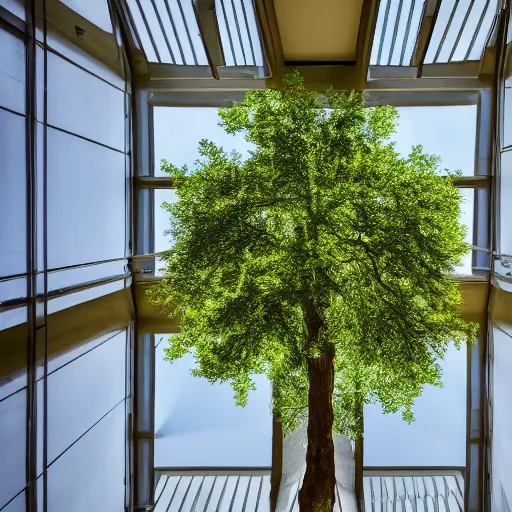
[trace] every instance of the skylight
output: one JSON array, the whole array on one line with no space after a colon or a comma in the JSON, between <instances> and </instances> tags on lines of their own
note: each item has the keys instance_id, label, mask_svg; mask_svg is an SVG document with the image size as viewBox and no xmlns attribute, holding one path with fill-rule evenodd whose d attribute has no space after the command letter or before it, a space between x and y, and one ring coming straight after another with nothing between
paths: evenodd
<instances>
[{"instance_id":1,"label":"skylight","mask_svg":"<svg viewBox=\"0 0 512 512\"><path fill-rule=\"evenodd\" d=\"M376 25L373 48L370 61L371 65L381 65L406 66L410 65L416 42L424 5L424 0L385 0L381 2Z\"/></svg>"},{"instance_id":2,"label":"skylight","mask_svg":"<svg viewBox=\"0 0 512 512\"><path fill-rule=\"evenodd\" d=\"M127 0L130 11L145 53L149 62L188 65L207 65L208 63L202 40L199 34L199 29L191 1L181 0Z\"/></svg>"},{"instance_id":3,"label":"skylight","mask_svg":"<svg viewBox=\"0 0 512 512\"><path fill-rule=\"evenodd\" d=\"M424 63L438 63L457 62L471 60L480 60L487 40L495 19L499 0L442 0Z\"/></svg>"}]
</instances>

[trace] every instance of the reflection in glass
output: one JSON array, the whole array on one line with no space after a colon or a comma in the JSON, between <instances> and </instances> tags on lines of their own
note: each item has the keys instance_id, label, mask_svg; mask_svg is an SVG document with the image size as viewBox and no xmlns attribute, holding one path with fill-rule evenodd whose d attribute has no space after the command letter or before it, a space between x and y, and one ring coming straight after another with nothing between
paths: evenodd
<instances>
[{"instance_id":1,"label":"reflection in glass","mask_svg":"<svg viewBox=\"0 0 512 512\"><path fill-rule=\"evenodd\" d=\"M0 508L20 492L26 486L26 463L25 459L26 451L26 406L27 393L25 388L0 402L0 453L4 463L0 464Z\"/></svg>"},{"instance_id":2,"label":"reflection in glass","mask_svg":"<svg viewBox=\"0 0 512 512\"><path fill-rule=\"evenodd\" d=\"M27 306L22 306L6 309L0 311L0 331L6 329L25 323L27 320Z\"/></svg>"},{"instance_id":3,"label":"reflection in glass","mask_svg":"<svg viewBox=\"0 0 512 512\"><path fill-rule=\"evenodd\" d=\"M6 276L25 273L26 269L26 160L25 135L25 118L0 109L0 276Z\"/></svg>"},{"instance_id":4,"label":"reflection in glass","mask_svg":"<svg viewBox=\"0 0 512 512\"><path fill-rule=\"evenodd\" d=\"M9 32L0 28L0 48L2 49L0 53L0 105L21 113L25 113L25 45L23 40L18 38Z\"/></svg>"},{"instance_id":5,"label":"reflection in glass","mask_svg":"<svg viewBox=\"0 0 512 512\"><path fill-rule=\"evenodd\" d=\"M49 128L48 134L48 268L54 268L117 258L125 255L125 168L124 155L65 133Z\"/></svg>"},{"instance_id":6,"label":"reflection in glass","mask_svg":"<svg viewBox=\"0 0 512 512\"><path fill-rule=\"evenodd\" d=\"M101 279L120 276L126 274L128 270L128 263L126 259L100 264L68 269L48 273L48 290L51 291L90 282Z\"/></svg>"},{"instance_id":7,"label":"reflection in glass","mask_svg":"<svg viewBox=\"0 0 512 512\"><path fill-rule=\"evenodd\" d=\"M48 301L47 308L47 313L51 314L80 304L121 290L125 287L125 279L120 279L115 281L85 289L74 293L66 294L62 296L54 298Z\"/></svg>"},{"instance_id":8,"label":"reflection in glass","mask_svg":"<svg viewBox=\"0 0 512 512\"><path fill-rule=\"evenodd\" d=\"M109 11L108 0L88 0L86 3L82 0L59 0L80 15L104 31L112 34L112 24Z\"/></svg>"},{"instance_id":9,"label":"reflection in glass","mask_svg":"<svg viewBox=\"0 0 512 512\"><path fill-rule=\"evenodd\" d=\"M125 406L123 402L112 411L88 432L75 444L49 467L47 476L48 510L54 512L88 512L99 509L107 511L118 512L124 510L125 447Z\"/></svg>"},{"instance_id":10,"label":"reflection in glass","mask_svg":"<svg viewBox=\"0 0 512 512\"><path fill-rule=\"evenodd\" d=\"M27 281L26 277L20 277L20 278L0 280L0 304L5 301L26 297L27 293Z\"/></svg>"},{"instance_id":11,"label":"reflection in glass","mask_svg":"<svg viewBox=\"0 0 512 512\"><path fill-rule=\"evenodd\" d=\"M461 205L461 213L459 219L460 223L466 227L466 231L465 242L468 244L473 244L474 232L474 216L475 194L475 189L459 189L463 197L463 201ZM472 275L472 252L469 248L468 251L462 259L462 263L454 268L454 273L462 275Z\"/></svg>"},{"instance_id":12,"label":"reflection in glass","mask_svg":"<svg viewBox=\"0 0 512 512\"><path fill-rule=\"evenodd\" d=\"M3 509L2 512L25 512L26 510L26 493L27 492L23 491L13 500L9 503L6 508Z\"/></svg>"},{"instance_id":13,"label":"reflection in glass","mask_svg":"<svg viewBox=\"0 0 512 512\"><path fill-rule=\"evenodd\" d=\"M464 467L466 462L466 415L467 393L467 352L464 346L458 352L452 344L447 351L445 360L440 362L443 373L442 378L443 388L426 386L421 397L417 400L413 409L417 421L410 424L404 422L400 414L383 414L379 405L364 405L364 466L438 466Z\"/></svg>"},{"instance_id":14,"label":"reflection in glass","mask_svg":"<svg viewBox=\"0 0 512 512\"><path fill-rule=\"evenodd\" d=\"M48 68L48 123L52 125L101 143L124 152L125 119L124 108L124 93L83 70L52 53L47 52Z\"/></svg>"},{"instance_id":15,"label":"reflection in glass","mask_svg":"<svg viewBox=\"0 0 512 512\"><path fill-rule=\"evenodd\" d=\"M126 330L106 342L65 365L52 373L47 377L48 393L48 462L52 461L122 400L125 395L126 341Z\"/></svg>"}]
</instances>

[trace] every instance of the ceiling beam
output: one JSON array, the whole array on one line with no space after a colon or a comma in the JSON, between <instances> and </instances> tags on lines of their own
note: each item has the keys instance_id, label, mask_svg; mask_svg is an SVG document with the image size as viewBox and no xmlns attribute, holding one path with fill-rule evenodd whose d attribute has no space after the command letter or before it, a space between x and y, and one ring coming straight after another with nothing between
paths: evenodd
<instances>
[{"instance_id":1,"label":"ceiling beam","mask_svg":"<svg viewBox=\"0 0 512 512\"><path fill-rule=\"evenodd\" d=\"M221 66L225 66L225 59L216 15L215 2L212 0L193 0L193 7L209 64L214 78L219 79L217 68Z\"/></svg>"},{"instance_id":2,"label":"ceiling beam","mask_svg":"<svg viewBox=\"0 0 512 512\"><path fill-rule=\"evenodd\" d=\"M416 43L415 49L412 56L411 65L418 67L418 77L421 77L422 68L435 25L441 4L441 0L427 0L425 5Z\"/></svg>"},{"instance_id":3,"label":"ceiling beam","mask_svg":"<svg viewBox=\"0 0 512 512\"><path fill-rule=\"evenodd\" d=\"M266 81L268 88L277 89L281 88L282 75L284 71L284 58L283 51L275 9L274 0L255 0L254 3L257 22L266 62L269 68L266 74L270 77Z\"/></svg>"}]
</instances>

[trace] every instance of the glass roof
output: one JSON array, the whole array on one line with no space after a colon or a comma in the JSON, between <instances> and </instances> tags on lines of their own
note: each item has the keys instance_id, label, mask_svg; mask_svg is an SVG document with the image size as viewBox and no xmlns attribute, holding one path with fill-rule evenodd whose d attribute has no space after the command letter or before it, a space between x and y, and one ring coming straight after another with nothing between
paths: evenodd
<instances>
[{"instance_id":1,"label":"glass roof","mask_svg":"<svg viewBox=\"0 0 512 512\"><path fill-rule=\"evenodd\" d=\"M425 63L438 63L457 62L471 60L480 60L483 51L494 21L499 2L495 0L443 0L441 4L426 56Z\"/></svg>"},{"instance_id":2,"label":"glass roof","mask_svg":"<svg viewBox=\"0 0 512 512\"><path fill-rule=\"evenodd\" d=\"M495 0L439 0L440 4L432 35L425 59L425 64L456 62L480 59L494 22L499 2ZM414 52L422 19L425 15L425 0L383 0L380 4L376 25L370 64L382 66L410 66Z\"/></svg>"},{"instance_id":3,"label":"glass roof","mask_svg":"<svg viewBox=\"0 0 512 512\"><path fill-rule=\"evenodd\" d=\"M424 5L424 0L384 0L380 5L375 32L374 41L370 61L370 65L410 65L416 42Z\"/></svg>"},{"instance_id":4,"label":"glass roof","mask_svg":"<svg viewBox=\"0 0 512 512\"><path fill-rule=\"evenodd\" d=\"M192 2L185 0L127 0L131 15L144 51L149 62L182 65L208 65L207 55ZM226 66L241 66L246 65L263 66L263 57L254 8L251 0L215 0L216 21Z\"/></svg>"}]
</instances>

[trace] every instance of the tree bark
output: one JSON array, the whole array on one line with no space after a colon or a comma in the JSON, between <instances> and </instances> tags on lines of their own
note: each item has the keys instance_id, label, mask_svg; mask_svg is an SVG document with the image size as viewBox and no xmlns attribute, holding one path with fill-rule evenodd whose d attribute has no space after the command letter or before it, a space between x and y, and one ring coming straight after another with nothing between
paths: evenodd
<instances>
[{"instance_id":1,"label":"tree bark","mask_svg":"<svg viewBox=\"0 0 512 512\"><path fill-rule=\"evenodd\" d=\"M332 431L333 427L333 412L332 401L334 382L334 357L325 355L317 358L313 358L308 361L309 389L308 412L308 443L306 457L306 471L299 497L299 504L300 512L332 512L335 499L335 474L334 447Z\"/></svg>"}]
</instances>

